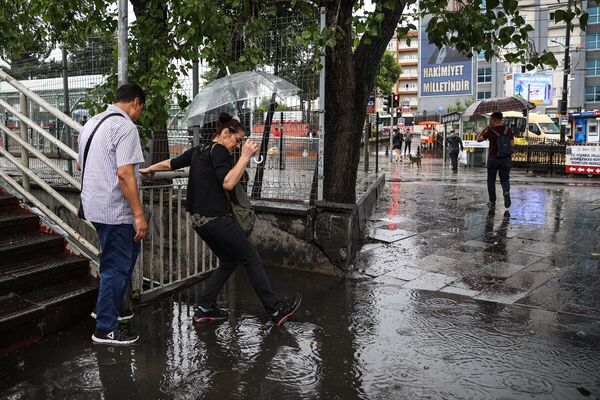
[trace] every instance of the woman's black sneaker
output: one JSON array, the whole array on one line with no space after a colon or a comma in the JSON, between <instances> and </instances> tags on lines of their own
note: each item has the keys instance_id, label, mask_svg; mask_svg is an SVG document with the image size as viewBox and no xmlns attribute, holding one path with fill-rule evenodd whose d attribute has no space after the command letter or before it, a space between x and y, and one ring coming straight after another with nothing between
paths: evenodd
<instances>
[{"instance_id":1,"label":"woman's black sneaker","mask_svg":"<svg viewBox=\"0 0 600 400\"><path fill-rule=\"evenodd\" d=\"M215 306L208 308L204 308L200 305L195 312L193 318L193 322L195 323L218 322L227 320L229 316L227 312Z\"/></svg>"},{"instance_id":2,"label":"woman's black sneaker","mask_svg":"<svg viewBox=\"0 0 600 400\"><path fill-rule=\"evenodd\" d=\"M277 307L277 311L271 316L271 320L277 325L281 326L296 312L300 305L302 300L302 296L300 294L296 294L292 299L285 301L279 301Z\"/></svg>"},{"instance_id":3,"label":"woman's black sneaker","mask_svg":"<svg viewBox=\"0 0 600 400\"><path fill-rule=\"evenodd\" d=\"M139 339L139 335L130 332L122 329L118 329L113 331L108 331L108 332L96 329L92 337L92 342L99 344L122 345L129 345L135 343Z\"/></svg>"}]
</instances>

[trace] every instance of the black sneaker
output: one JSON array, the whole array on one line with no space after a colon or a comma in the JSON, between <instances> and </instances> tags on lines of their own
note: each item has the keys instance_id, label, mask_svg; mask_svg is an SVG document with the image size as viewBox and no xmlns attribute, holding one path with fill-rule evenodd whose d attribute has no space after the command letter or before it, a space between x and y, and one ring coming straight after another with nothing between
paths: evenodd
<instances>
[{"instance_id":1,"label":"black sneaker","mask_svg":"<svg viewBox=\"0 0 600 400\"><path fill-rule=\"evenodd\" d=\"M208 308L202 308L200 305L195 312L193 318L193 323L217 322L221 322L227 320L229 315L226 311L219 308L215 306Z\"/></svg>"},{"instance_id":2,"label":"black sneaker","mask_svg":"<svg viewBox=\"0 0 600 400\"><path fill-rule=\"evenodd\" d=\"M125 311L121 311L119 316L118 318L118 322L124 322L129 320L133 318L134 314L135 313L131 310L127 310ZM97 318L96 310L95 310L91 312L90 316L95 319Z\"/></svg>"},{"instance_id":3,"label":"black sneaker","mask_svg":"<svg viewBox=\"0 0 600 400\"><path fill-rule=\"evenodd\" d=\"M504 192L503 196L504 198L504 202L505 208L509 208L511 204L510 192Z\"/></svg>"},{"instance_id":4,"label":"black sneaker","mask_svg":"<svg viewBox=\"0 0 600 400\"><path fill-rule=\"evenodd\" d=\"M279 301L277 306L277 310L271 317L271 319L275 324L280 326L284 324L287 320L290 317L296 312L300 305L302 300L302 296L300 294L296 294L292 299L285 301Z\"/></svg>"},{"instance_id":5,"label":"black sneaker","mask_svg":"<svg viewBox=\"0 0 600 400\"><path fill-rule=\"evenodd\" d=\"M112 331L107 332L96 329L92 337L92 341L97 344L123 345L127 345L135 343L139 339L139 335L131 333L125 330L120 329Z\"/></svg>"}]
</instances>

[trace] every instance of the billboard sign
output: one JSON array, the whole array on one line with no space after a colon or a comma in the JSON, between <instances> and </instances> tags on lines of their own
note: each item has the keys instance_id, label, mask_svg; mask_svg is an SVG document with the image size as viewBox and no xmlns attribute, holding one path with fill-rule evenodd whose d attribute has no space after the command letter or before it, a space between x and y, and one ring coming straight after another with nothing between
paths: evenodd
<instances>
[{"instance_id":1,"label":"billboard sign","mask_svg":"<svg viewBox=\"0 0 600 400\"><path fill-rule=\"evenodd\" d=\"M438 49L436 45L429 43L425 24L422 25L420 33L420 58L419 62L420 74L420 97L427 97L469 95L473 95L473 59L466 56L455 49L447 46Z\"/></svg>"},{"instance_id":2,"label":"billboard sign","mask_svg":"<svg viewBox=\"0 0 600 400\"><path fill-rule=\"evenodd\" d=\"M516 73L513 77L514 95L530 101L532 103L538 105L548 105L552 103L552 87L553 79L552 75L544 74ZM529 89L529 95L527 92Z\"/></svg>"}]
</instances>

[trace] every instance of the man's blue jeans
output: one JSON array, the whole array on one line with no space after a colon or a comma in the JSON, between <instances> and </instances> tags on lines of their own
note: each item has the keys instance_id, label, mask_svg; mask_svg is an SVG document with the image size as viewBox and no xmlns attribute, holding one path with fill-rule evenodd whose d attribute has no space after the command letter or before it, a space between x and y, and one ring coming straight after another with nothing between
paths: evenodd
<instances>
[{"instance_id":1,"label":"man's blue jeans","mask_svg":"<svg viewBox=\"0 0 600 400\"><path fill-rule=\"evenodd\" d=\"M511 161L510 157L502 158L493 157L487 160L487 182L489 201L493 203L496 201L496 190L495 186L496 180L496 176L499 175L500 181L502 187L503 193L510 192L510 180Z\"/></svg>"},{"instance_id":2,"label":"man's blue jeans","mask_svg":"<svg viewBox=\"0 0 600 400\"><path fill-rule=\"evenodd\" d=\"M96 308L96 328L103 331L112 331L118 328L118 318L120 307L126 289L130 282L137 258L140 251L141 243L134 241L135 230L132 224L109 225L94 222L101 246L100 265L100 284Z\"/></svg>"}]
</instances>

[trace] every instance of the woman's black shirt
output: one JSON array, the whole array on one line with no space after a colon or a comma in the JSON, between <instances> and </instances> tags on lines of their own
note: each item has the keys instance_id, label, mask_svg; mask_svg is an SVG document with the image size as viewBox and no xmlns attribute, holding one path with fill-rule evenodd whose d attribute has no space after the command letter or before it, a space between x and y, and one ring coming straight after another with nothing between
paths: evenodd
<instances>
[{"instance_id":1,"label":"woman's black shirt","mask_svg":"<svg viewBox=\"0 0 600 400\"><path fill-rule=\"evenodd\" d=\"M175 170L190 166L187 190L186 211L192 214L208 217L220 217L231 213L231 206L223 188L223 184L225 177L232 168L230 153L225 147L219 144L197 146L188 150L179 156L171 160L171 169Z\"/></svg>"}]
</instances>

